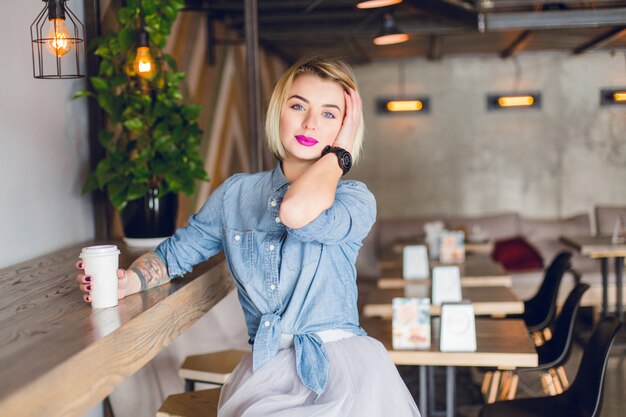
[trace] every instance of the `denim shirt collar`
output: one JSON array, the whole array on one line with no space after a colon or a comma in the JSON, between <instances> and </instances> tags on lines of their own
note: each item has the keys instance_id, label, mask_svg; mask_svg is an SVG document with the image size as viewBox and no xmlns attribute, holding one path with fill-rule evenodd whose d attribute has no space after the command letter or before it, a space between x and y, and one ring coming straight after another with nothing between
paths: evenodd
<instances>
[{"instance_id":1,"label":"denim shirt collar","mask_svg":"<svg viewBox=\"0 0 626 417\"><path fill-rule=\"evenodd\" d=\"M276 168L272 171L271 186L273 192L276 192L282 187L289 184L288 180L285 178L282 168L282 161L278 160Z\"/></svg>"}]
</instances>

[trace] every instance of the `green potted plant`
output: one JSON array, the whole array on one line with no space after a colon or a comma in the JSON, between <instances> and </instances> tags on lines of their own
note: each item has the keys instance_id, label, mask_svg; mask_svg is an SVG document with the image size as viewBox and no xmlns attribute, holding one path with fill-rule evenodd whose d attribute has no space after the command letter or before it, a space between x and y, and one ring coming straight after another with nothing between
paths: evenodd
<instances>
[{"instance_id":1,"label":"green potted plant","mask_svg":"<svg viewBox=\"0 0 626 417\"><path fill-rule=\"evenodd\" d=\"M120 28L94 40L92 46L100 60L98 75L89 78L91 89L80 91L77 96L92 96L107 115L106 128L99 133L99 141L106 151L106 155L86 180L83 191L104 190L113 206L120 211L125 236L132 238L150 238L168 236L175 230L178 192L193 195L196 180L208 180L199 151L202 132L197 122L201 109L200 105L185 104L179 86L186 74L177 70L174 58L162 51L178 11L184 7L183 0L129 0L117 11Z\"/></svg>"}]
</instances>

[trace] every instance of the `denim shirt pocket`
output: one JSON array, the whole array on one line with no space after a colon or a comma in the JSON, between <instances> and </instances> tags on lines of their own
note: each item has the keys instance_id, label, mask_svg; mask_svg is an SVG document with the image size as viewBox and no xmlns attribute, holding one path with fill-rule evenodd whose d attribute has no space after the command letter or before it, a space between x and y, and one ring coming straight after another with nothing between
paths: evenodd
<instances>
[{"instance_id":1,"label":"denim shirt pocket","mask_svg":"<svg viewBox=\"0 0 626 417\"><path fill-rule=\"evenodd\" d=\"M282 259L288 269L295 272L299 272L312 265L316 265L319 260L322 245L314 242L307 243L303 243L294 238L292 239L287 238L283 245Z\"/></svg>"},{"instance_id":2,"label":"denim shirt pocket","mask_svg":"<svg viewBox=\"0 0 626 417\"><path fill-rule=\"evenodd\" d=\"M254 247L254 231L243 231L226 227L226 254L236 279L244 283L248 283L253 273Z\"/></svg>"}]
</instances>

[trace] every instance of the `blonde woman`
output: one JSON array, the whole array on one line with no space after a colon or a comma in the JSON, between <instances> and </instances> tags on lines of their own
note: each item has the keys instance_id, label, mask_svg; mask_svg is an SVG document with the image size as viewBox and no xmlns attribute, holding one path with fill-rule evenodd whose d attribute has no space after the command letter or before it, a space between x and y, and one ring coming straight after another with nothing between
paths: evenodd
<instances>
[{"instance_id":1,"label":"blonde woman","mask_svg":"<svg viewBox=\"0 0 626 417\"><path fill-rule=\"evenodd\" d=\"M189 219L189 224L151 252L137 259L126 271L120 269L120 297L156 286L189 272L193 266L223 251L237 288L252 346L252 354L242 360L222 390L219 408L219 416L420 416L417 407L382 344L368 336L359 325L355 264L358 252L376 217L376 200L363 183L341 179L359 158L363 136L362 106L353 71L343 62L319 58L305 58L293 65L278 81L270 101L266 122L269 148L279 161L272 171L233 175L214 191L202 209ZM91 277L79 273L78 278L86 302L90 301Z\"/></svg>"}]
</instances>

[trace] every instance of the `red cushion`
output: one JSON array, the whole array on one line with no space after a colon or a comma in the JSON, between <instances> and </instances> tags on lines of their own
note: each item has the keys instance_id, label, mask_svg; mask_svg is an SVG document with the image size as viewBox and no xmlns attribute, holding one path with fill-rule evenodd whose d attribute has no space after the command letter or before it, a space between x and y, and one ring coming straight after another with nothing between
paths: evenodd
<instances>
[{"instance_id":1,"label":"red cushion","mask_svg":"<svg viewBox=\"0 0 626 417\"><path fill-rule=\"evenodd\" d=\"M496 261L502 264L507 271L521 271L539 269L543 269L543 260L539 252L529 243L522 237L515 237L510 239L500 240L495 242L492 258Z\"/></svg>"}]
</instances>

